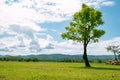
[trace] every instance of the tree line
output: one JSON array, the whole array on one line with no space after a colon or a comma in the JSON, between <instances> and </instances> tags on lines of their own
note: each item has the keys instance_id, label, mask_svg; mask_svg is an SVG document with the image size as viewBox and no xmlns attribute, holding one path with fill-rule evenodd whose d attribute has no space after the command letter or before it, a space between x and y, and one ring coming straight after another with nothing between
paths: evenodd
<instances>
[{"instance_id":1,"label":"tree line","mask_svg":"<svg viewBox=\"0 0 120 80\"><path fill-rule=\"evenodd\" d=\"M0 56L0 61L11 61L24 62L75 62L73 63L82 62L80 63L84 62L82 58L69 58L65 57L67 58L55 59L50 59L44 58L30 57L29 58L18 56L2 56L1 58ZM98 59L96 58L92 59L93 58L89 59L89 62L92 63L105 63L109 60L107 59ZM120 60L120 56L119 54L119 58Z\"/></svg>"}]
</instances>

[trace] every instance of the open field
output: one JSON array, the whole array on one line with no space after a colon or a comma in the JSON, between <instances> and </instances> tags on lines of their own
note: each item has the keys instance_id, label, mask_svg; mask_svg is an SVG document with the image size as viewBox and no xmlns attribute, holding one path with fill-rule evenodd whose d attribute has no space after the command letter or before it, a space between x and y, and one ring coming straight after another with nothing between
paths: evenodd
<instances>
[{"instance_id":1,"label":"open field","mask_svg":"<svg viewBox=\"0 0 120 80\"><path fill-rule=\"evenodd\" d=\"M91 68L85 68L83 63L65 63L49 62L0 62L0 80L120 80L120 66L110 65L104 64L100 64L94 63Z\"/></svg>"}]
</instances>

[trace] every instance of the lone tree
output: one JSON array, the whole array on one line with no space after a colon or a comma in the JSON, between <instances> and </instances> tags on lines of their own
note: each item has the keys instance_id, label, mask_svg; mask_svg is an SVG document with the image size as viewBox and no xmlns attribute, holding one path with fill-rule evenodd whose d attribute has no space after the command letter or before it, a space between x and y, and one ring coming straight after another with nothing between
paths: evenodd
<instances>
[{"instance_id":1,"label":"lone tree","mask_svg":"<svg viewBox=\"0 0 120 80\"><path fill-rule=\"evenodd\" d=\"M114 57L116 61L118 61L117 54L119 54L120 52L120 46L118 45L114 46L116 45L111 45L107 47L106 46L107 51L113 52L114 53Z\"/></svg>"},{"instance_id":2,"label":"lone tree","mask_svg":"<svg viewBox=\"0 0 120 80\"><path fill-rule=\"evenodd\" d=\"M74 14L73 17L72 21L70 22L69 26L66 27L66 29L67 31L62 33L61 35L63 39L66 39L76 41L80 43L81 41L83 44L84 49L83 58L84 62L86 67L90 67L90 66L87 55L87 47L89 42L91 41L98 42L98 40L101 36L105 34L105 31L103 30L97 29L98 27L99 26L103 24L104 23L101 17L102 17L102 15L101 11L97 10L93 9L95 8L90 7L85 4L82 4L82 9Z\"/></svg>"}]
</instances>

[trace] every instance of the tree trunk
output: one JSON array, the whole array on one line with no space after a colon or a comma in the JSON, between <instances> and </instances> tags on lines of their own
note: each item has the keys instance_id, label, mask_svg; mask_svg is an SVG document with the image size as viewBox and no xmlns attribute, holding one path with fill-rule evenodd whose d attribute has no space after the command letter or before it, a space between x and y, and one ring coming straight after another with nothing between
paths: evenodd
<instances>
[{"instance_id":1,"label":"tree trunk","mask_svg":"<svg viewBox=\"0 0 120 80\"><path fill-rule=\"evenodd\" d=\"M84 50L83 59L86 67L91 67L88 60L87 53L87 45L88 44L84 43Z\"/></svg>"},{"instance_id":2,"label":"tree trunk","mask_svg":"<svg viewBox=\"0 0 120 80\"><path fill-rule=\"evenodd\" d=\"M114 56L116 61L117 61L117 57L115 52L114 51Z\"/></svg>"}]
</instances>

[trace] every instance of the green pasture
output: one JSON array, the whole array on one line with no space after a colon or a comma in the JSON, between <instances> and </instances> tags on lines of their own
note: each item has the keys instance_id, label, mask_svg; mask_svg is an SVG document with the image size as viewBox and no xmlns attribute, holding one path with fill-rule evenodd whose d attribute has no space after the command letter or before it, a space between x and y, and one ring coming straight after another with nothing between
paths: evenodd
<instances>
[{"instance_id":1,"label":"green pasture","mask_svg":"<svg viewBox=\"0 0 120 80\"><path fill-rule=\"evenodd\" d=\"M58 62L60 63L54 62L0 62L0 80L120 80L120 66L116 65L112 65L104 64L93 63L91 68L85 68L83 63L62 63Z\"/></svg>"}]
</instances>

